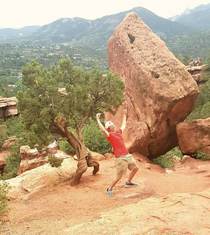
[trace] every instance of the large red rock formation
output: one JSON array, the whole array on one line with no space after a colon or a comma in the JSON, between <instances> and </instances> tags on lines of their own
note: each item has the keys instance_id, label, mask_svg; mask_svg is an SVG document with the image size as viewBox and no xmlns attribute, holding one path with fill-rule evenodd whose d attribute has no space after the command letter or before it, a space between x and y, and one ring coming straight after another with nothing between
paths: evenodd
<instances>
[{"instance_id":1,"label":"large red rock formation","mask_svg":"<svg viewBox=\"0 0 210 235\"><path fill-rule=\"evenodd\" d=\"M30 148L27 144L26 146L22 146L20 147L21 161L18 172L17 174L19 175L26 171L36 168L43 165L48 161L47 157L47 153L48 152L44 151L41 153L36 149L30 149Z\"/></svg>"},{"instance_id":2,"label":"large red rock formation","mask_svg":"<svg viewBox=\"0 0 210 235\"><path fill-rule=\"evenodd\" d=\"M168 49L163 41L151 31L149 27L140 19L136 13L128 13L120 25L118 25L114 33L108 43L108 56L111 73L118 73L125 83L125 104L119 110L114 117L107 115L105 120L110 119L115 122L118 129L121 125L122 109L126 107L128 111L127 126L125 130L124 137L127 146L130 152L139 152L145 155L151 159L160 156L178 144L176 132L176 125L187 117L191 113L194 108L199 91L196 83L185 67Z\"/></svg>"},{"instance_id":3,"label":"large red rock formation","mask_svg":"<svg viewBox=\"0 0 210 235\"><path fill-rule=\"evenodd\" d=\"M182 153L185 154L190 154L190 155L197 152L197 150L199 150L204 153L209 154L210 154L210 118L206 118L208 119L201 119L183 122L179 123L176 128L179 142L179 146Z\"/></svg>"}]
</instances>

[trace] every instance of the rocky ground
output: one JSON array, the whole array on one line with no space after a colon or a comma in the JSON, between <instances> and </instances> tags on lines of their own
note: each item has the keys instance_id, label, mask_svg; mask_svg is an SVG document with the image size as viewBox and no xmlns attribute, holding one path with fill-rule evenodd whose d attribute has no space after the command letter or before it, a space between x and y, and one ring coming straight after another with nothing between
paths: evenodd
<instances>
[{"instance_id":1,"label":"rocky ground","mask_svg":"<svg viewBox=\"0 0 210 235\"><path fill-rule=\"evenodd\" d=\"M185 219L189 222L189 216L196 215L196 206L188 210L186 206L187 202L183 200L191 200L189 204L193 204L193 196L210 188L210 162L204 162L189 158L182 164L177 164L175 171L168 170L167 172L157 166L138 162L140 168L134 181L139 186L135 188L124 188L126 177L121 180L114 189L114 198L107 197L106 190L115 173L114 158L100 161L100 171L93 177L91 168L84 174L80 184L75 187L70 186L70 179L62 181L58 183L52 183L40 191L31 195L26 199L17 198L9 201L9 212L4 218L5 222L1 224L0 231L2 235L52 235L75 234L106 234L113 235L117 234L121 235L130 234L199 234L210 234L210 226L199 224L206 229L201 232L196 230L192 233L190 225L187 231ZM160 218L171 216L175 213L178 219L180 210L180 215L185 216L181 219L183 228L176 226L177 220L171 225L167 220L173 221L171 218L164 218L164 223ZM210 207L209 202L210 196L202 196L202 198L208 199L207 204L202 205L203 210L199 212L204 216L209 216ZM161 215L153 214L160 210ZM130 225L129 230L126 230L126 225ZM142 223L146 227L143 229ZM164 211L170 207L170 210ZM135 218L139 218L137 222Z\"/></svg>"}]
</instances>

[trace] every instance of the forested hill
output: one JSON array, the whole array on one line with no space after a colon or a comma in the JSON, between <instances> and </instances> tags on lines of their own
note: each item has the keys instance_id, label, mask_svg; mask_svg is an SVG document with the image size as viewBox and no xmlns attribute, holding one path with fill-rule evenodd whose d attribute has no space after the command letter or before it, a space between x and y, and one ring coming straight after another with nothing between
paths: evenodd
<instances>
[{"instance_id":1,"label":"forested hill","mask_svg":"<svg viewBox=\"0 0 210 235\"><path fill-rule=\"evenodd\" d=\"M203 63L205 59L210 53L210 39L209 41L210 35L210 28L209 30L201 31L200 32L196 31L176 37L173 38L165 42L170 51L177 55L178 54L185 56L183 55L188 55L194 58L201 56Z\"/></svg>"},{"instance_id":2,"label":"forested hill","mask_svg":"<svg viewBox=\"0 0 210 235\"><path fill-rule=\"evenodd\" d=\"M42 27L33 34L33 39L37 42L42 43L44 42L49 43L58 43L71 42L74 46L79 44L83 46L88 46L92 48L102 48L107 45L108 40L114 32L115 28L120 24L127 13L132 12L136 12L143 21L149 26L151 30L164 40L190 31L192 29L189 27L183 26L180 24L160 17L156 15L150 11L142 7L138 7L127 11L112 15L107 16L94 20L87 20L80 18L76 18L70 19L68 18L60 19L50 24L46 25Z\"/></svg>"}]
</instances>

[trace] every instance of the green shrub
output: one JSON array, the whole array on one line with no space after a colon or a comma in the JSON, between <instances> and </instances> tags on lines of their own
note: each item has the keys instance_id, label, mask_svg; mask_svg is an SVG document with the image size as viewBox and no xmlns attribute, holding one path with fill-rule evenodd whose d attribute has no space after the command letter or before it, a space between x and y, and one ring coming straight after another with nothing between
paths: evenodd
<instances>
[{"instance_id":1,"label":"green shrub","mask_svg":"<svg viewBox=\"0 0 210 235\"><path fill-rule=\"evenodd\" d=\"M210 160L210 155L202 152L199 150L197 152L197 157L195 158L203 160L204 161Z\"/></svg>"},{"instance_id":2,"label":"green shrub","mask_svg":"<svg viewBox=\"0 0 210 235\"><path fill-rule=\"evenodd\" d=\"M8 172L10 173L5 173L2 175L0 175L0 180L5 180L13 178L17 176L17 174L13 172Z\"/></svg>"},{"instance_id":3,"label":"green shrub","mask_svg":"<svg viewBox=\"0 0 210 235\"><path fill-rule=\"evenodd\" d=\"M26 144L27 143L25 139L23 138L17 138L13 146L11 147L11 151L9 155L6 159L7 174L12 177L12 176L16 175L19 169L20 164L21 160L20 147Z\"/></svg>"},{"instance_id":4,"label":"green shrub","mask_svg":"<svg viewBox=\"0 0 210 235\"><path fill-rule=\"evenodd\" d=\"M2 146L4 142L7 138L7 136L6 132L7 128L6 125L0 125L0 134L1 132L0 137L0 151L2 147Z\"/></svg>"},{"instance_id":5,"label":"green shrub","mask_svg":"<svg viewBox=\"0 0 210 235\"><path fill-rule=\"evenodd\" d=\"M158 165L162 167L163 168L172 168L174 165L174 156L176 156L181 159L183 155L182 154L179 148L180 147L175 147L164 155L162 155L159 157L152 160L153 163Z\"/></svg>"},{"instance_id":6,"label":"green shrub","mask_svg":"<svg viewBox=\"0 0 210 235\"><path fill-rule=\"evenodd\" d=\"M7 127L7 132L6 130L7 136L12 137L10 136L15 136L19 137L21 135L22 131L21 122L19 117L17 117L13 116L15 117L10 117L5 123L5 124Z\"/></svg>"},{"instance_id":7,"label":"green shrub","mask_svg":"<svg viewBox=\"0 0 210 235\"><path fill-rule=\"evenodd\" d=\"M48 162L52 167L56 167L57 168L61 166L63 159L59 159L54 156L55 155L50 155L48 158Z\"/></svg>"},{"instance_id":8,"label":"green shrub","mask_svg":"<svg viewBox=\"0 0 210 235\"><path fill-rule=\"evenodd\" d=\"M9 184L4 181L0 181L0 217L6 213L8 209L8 205L7 203L8 201L7 194L10 188Z\"/></svg>"},{"instance_id":9,"label":"green shrub","mask_svg":"<svg viewBox=\"0 0 210 235\"><path fill-rule=\"evenodd\" d=\"M172 168L174 165L174 161L173 156L171 156L161 155L161 156L157 158L152 160L153 163L162 167L163 168Z\"/></svg>"},{"instance_id":10,"label":"green shrub","mask_svg":"<svg viewBox=\"0 0 210 235\"><path fill-rule=\"evenodd\" d=\"M0 151L4 142L7 138L13 136L17 136L18 138L22 132L20 121L21 120L17 117L11 117L5 121L1 121L0 128Z\"/></svg>"}]
</instances>

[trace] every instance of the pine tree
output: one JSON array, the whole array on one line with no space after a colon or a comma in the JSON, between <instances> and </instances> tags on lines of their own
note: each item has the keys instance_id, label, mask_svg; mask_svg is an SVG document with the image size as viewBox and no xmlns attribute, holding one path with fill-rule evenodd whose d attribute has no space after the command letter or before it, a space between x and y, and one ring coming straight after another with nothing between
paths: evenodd
<instances>
[{"instance_id":1,"label":"pine tree","mask_svg":"<svg viewBox=\"0 0 210 235\"><path fill-rule=\"evenodd\" d=\"M73 67L70 59L63 58L57 66L53 65L50 70L48 70L33 60L22 70L22 82L28 89L24 92L19 92L17 96L18 100L18 109L23 126L27 133L28 140L28 144L33 147L36 143L41 148L45 145L49 144L53 133L66 139L73 148L78 158L78 167L71 185L78 184L82 175L87 169L87 167L93 167L93 174L97 173L99 169L99 163L92 158L90 150L85 146L82 135L82 130L85 124L99 112L108 112L115 113L124 100L123 96L124 84L121 78L116 74L112 74L109 72L104 76L101 72L97 70L89 72L85 72L79 67ZM76 131L76 136L72 133Z\"/></svg>"}]
</instances>

